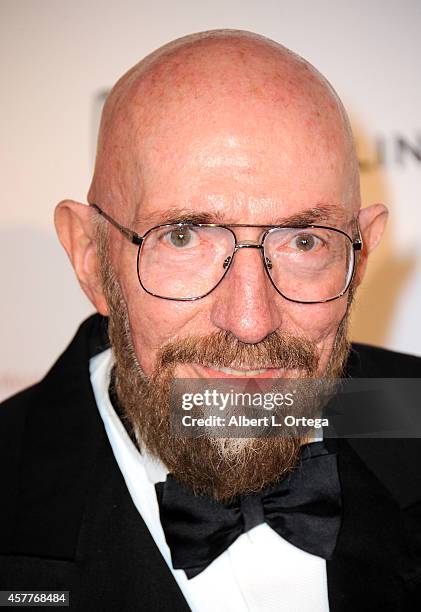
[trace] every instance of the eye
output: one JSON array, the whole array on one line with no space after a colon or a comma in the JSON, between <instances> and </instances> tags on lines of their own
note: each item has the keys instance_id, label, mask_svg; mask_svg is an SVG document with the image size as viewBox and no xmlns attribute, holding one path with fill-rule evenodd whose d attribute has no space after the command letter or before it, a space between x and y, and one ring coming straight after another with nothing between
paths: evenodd
<instances>
[{"instance_id":1,"label":"eye","mask_svg":"<svg viewBox=\"0 0 421 612\"><path fill-rule=\"evenodd\" d=\"M320 246L321 246L322 242L318 237L312 234L306 233L301 233L293 238L290 243L290 246L302 252L307 252L311 251Z\"/></svg>"},{"instance_id":2,"label":"eye","mask_svg":"<svg viewBox=\"0 0 421 612\"><path fill-rule=\"evenodd\" d=\"M191 247L195 245L197 241L197 237L195 232L189 227L182 226L180 227L175 227L165 235L165 239L173 246L177 248L182 248Z\"/></svg>"}]
</instances>

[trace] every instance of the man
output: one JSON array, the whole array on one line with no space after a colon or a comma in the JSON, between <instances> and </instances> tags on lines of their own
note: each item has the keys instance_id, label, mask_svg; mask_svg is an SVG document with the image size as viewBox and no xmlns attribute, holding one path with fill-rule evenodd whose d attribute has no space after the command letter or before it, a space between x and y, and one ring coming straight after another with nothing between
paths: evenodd
<instances>
[{"instance_id":1,"label":"man","mask_svg":"<svg viewBox=\"0 0 421 612\"><path fill-rule=\"evenodd\" d=\"M56 207L56 228L81 285L99 314L87 321L44 381L5 403L2 408L3 456L6 502L2 504L0 582L2 589L70 590L71 606L78 610L331 610L415 610L420 602L419 512L421 492L416 464L418 448L412 441L311 440L307 436L251 439L173 437L170 426L169 391L172 379L251 378L420 377L420 359L365 347L349 347L345 330L352 296L363 277L368 255L378 245L388 214L381 203L361 209L357 161L350 126L341 102L327 81L307 62L273 41L242 31L213 31L179 39L149 55L120 79L105 102L95 170L87 205L65 200ZM271 519L266 499L281 500L279 513Z\"/></svg>"}]
</instances>

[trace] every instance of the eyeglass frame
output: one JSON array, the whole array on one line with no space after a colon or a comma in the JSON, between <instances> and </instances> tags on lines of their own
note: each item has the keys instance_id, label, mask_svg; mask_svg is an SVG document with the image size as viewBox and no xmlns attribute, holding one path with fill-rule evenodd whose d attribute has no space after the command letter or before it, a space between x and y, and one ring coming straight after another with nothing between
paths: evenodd
<instances>
[{"instance_id":1,"label":"eyeglass frame","mask_svg":"<svg viewBox=\"0 0 421 612\"><path fill-rule=\"evenodd\" d=\"M362 252L363 242L358 222L355 218L357 236L354 240L344 231L333 227L315 224L297 225L261 225L239 224L197 223L187 221L160 224L149 229L142 235L120 224L95 203L91 203L88 205L95 209L98 213L121 233L125 238L138 247L137 264L137 274L139 282L144 291L150 295L158 298L173 301L194 301L204 298L216 289L225 277L229 270L234 259L235 253L242 248L256 248L260 250L265 271L274 289L285 299L294 303L309 304L326 303L340 298L347 292L354 278L356 270L356 252ZM175 226L180 228L188 226L193 227L217 227L227 229L233 236L235 243L233 252L222 276L216 285L206 293L198 297L178 298L161 296L146 289L142 282L139 267L142 245L149 234L156 229ZM353 270L345 287L339 294L334 297L323 300L305 301L295 300L284 295L275 284L269 271L267 259L264 255L264 242L267 236L275 229L325 229L334 231L343 235L349 240L353 249ZM238 242L236 234L231 228L241 228L244 227L266 229L261 238L260 242L246 241Z\"/></svg>"}]
</instances>

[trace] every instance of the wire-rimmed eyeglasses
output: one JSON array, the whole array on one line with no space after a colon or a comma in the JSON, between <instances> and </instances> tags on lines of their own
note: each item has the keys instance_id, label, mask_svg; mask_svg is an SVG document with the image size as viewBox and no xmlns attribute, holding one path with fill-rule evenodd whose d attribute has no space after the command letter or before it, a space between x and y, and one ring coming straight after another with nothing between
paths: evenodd
<instances>
[{"instance_id":1,"label":"wire-rimmed eyeglasses","mask_svg":"<svg viewBox=\"0 0 421 612\"><path fill-rule=\"evenodd\" d=\"M236 224L195 223L187 221L157 225L149 229L142 235L121 225L106 213L96 204L89 204L132 243L138 246L137 261L137 273L140 285L148 294L162 299L180 301L194 301L209 295L222 281L227 274L238 251L245 248L258 249L262 257L264 268L275 290L286 299L293 302L310 304L327 302L340 298L348 289L355 274L356 253L362 249L362 238L356 221L356 236L353 240L349 235L340 229L322 225L284 226ZM234 229L247 227L264 229L259 243L248 240L238 241Z\"/></svg>"}]
</instances>

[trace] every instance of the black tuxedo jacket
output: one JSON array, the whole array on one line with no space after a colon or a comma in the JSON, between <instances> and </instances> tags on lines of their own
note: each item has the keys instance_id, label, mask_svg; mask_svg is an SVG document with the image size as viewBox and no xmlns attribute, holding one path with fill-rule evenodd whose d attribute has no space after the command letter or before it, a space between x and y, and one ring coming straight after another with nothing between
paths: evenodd
<instances>
[{"instance_id":1,"label":"black tuxedo jacket","mask_svg":"<svg viewBox=\"0 0 421 612\"><path fill-rule=\"evenodd\" d=\"M90 383L88 364L89 358L106 347L106 320L95 314L82 325L73 341L42 382L10 399L0 406L0 590L69 590L71 609L82 611L188 611L187 603L133 503L114 457L97 408ZM327 565L329 603L332 612L411 612L421 609L421 454L419 440L327 439L328 447L337 452L343 499L343 520L334 557ZM348 373L355 377L421 377L421 359L355 344L348 365Z\"/></svg>"}]
</instances>

